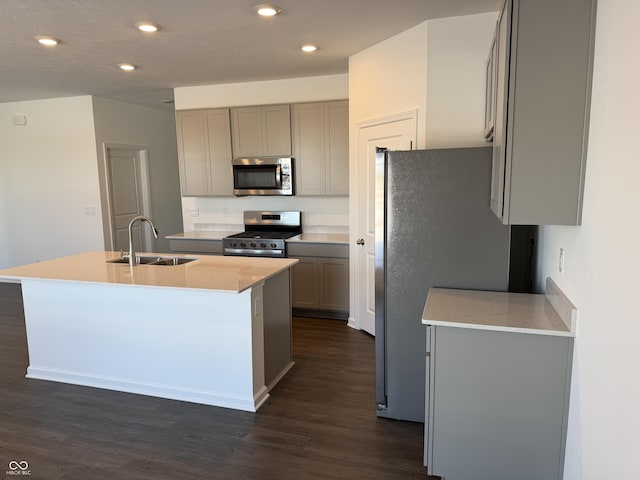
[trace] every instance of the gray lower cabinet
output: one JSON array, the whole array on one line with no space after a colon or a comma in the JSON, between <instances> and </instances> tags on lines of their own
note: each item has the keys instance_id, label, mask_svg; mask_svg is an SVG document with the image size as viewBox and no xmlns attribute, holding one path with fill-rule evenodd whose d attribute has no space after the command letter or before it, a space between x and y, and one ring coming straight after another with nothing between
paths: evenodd
<instances>
[{"instance_id":1,"label":"gray lower cabinet","mask_svg":"<svg viewBox=\"0 0 640 480\"><path fill-rule=\"evenodd\" d=\"M170 251L173 253L177 253L219 255L223 254L222 240L207 240L179 239L169 239Z\"/></svg>"},{"instance_id":2,"label":"gray lower cabinet","mask_svg":"<svg viewBox=\"0 0 640 480\"><path fill-rule=\"evenodd\" d=\"M495 480L560 480L563 473L573 338L569 337L436 326L429 326L427 333L427 373L425 447L425 463L429 474L457 480L473 480L484 478Z\"/></svg>"},{"instance_id":3,"label":"gray lower cabinet","mask_svg":"<svg viewBox=\"0 0 640 480\"><path fill-rule=\"evenodd\" d=\"M348 101L341 101L298 104L292 105L292 132L293 154L295 159L296 191L297 195L348 195L349 178Z\"/></svg>"},{"instance_id":4,"label":"gray lower cabinet","mask_svg":"<svg viewBox=\"0 0 640 480\"><path fill-rule=\"evenodd\" d=\"M580 225L588 132L595 28L596 0L504 0L496 31L495 50L496 74L494 90L495 100L488 107L496 109L486 115L493 118L493 145L494 151L491 208L504 224L561 225Z\"/></svg>"},{"instance_id":5,"label":"gray lower cabinet","mask_svg":"<svg viewBox=\"0 0 640 480\"><path fill-rule=\"evenodd\" d=\"M348 312L349 308L349 263L348 258L318 258L318 265L319 292L318 307L322 310L326 310L340 312Z\"/></svg>"},{"instance_id":6,"label":"gray lower cabinet","mask_svg":"<svg viewBox=\"0 0 640 480\"><path fill-rule=\"evenodd\" d=\"M179 161L179 169L181 184L181 191L183 196L231 196L233 192L233 182L231 160L231 139L229 117L229 109L213 109L209 110L176 111L177 138Z\"/></svg>"},{"instance_id":7,"label":"gray lower cabinet","mask_svg":"<svg viewBox=\"0 0 640 480\"><path fill-rule=\"evenodd\" d=\"M288 257L299 259L299 263L292 268L292 303L295 315L344 319L348 318L349 304L349 276L348 245L327 244L289 243L288 248Z\"/></svg>"},{"instance_id":8,"label":"gray lower cabinet","mask_svg":"<svg viewBox=\"0 0 640 480\"><path fill-rule=\"evenodd\" d=\"M292 258L296 258L300 261L291 270L292 305L296 314L300 316L347 319L349 308L349 273L348 244L321 244L292 242L287 244L288 256ZM223 240L178 239L169 239L171 253L223 255Z\"/></svg>"},{"instance_id":9,"label":"gray lower cabinet","mask_svg":"<svg viewBox=\"0 0 640 480\"><path fill-rule=\"evenodd\" d=\"M319 304L318 300L319 296L318 283L318 258L299 257L299 263L294 266L292 270L292 278L293 308L317 309Z\"/></svg>"}]
</instances>

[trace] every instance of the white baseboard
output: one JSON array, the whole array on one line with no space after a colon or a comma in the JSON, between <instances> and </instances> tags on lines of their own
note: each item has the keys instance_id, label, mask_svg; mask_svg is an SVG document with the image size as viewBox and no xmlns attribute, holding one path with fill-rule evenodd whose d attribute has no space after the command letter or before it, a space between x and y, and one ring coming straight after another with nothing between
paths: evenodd
<instances>
[{"instance_id":1,"label":"white baseboard","mask_svg":"<svg viewBox=\"0 0 640 480\"><path fill-rule=\"evenodd\" d=\"M291 361L285 367L274 379L267 387L267 391L271 391L288 372L293 366L294 366L295 362Z\"/></svg>"},{"instance_id":2,"label":"white baseboard","mask_svg":"<svg viewBox=\"0 0 640 480\"><path fill-rule=\"evenodd\" d=\"M255 396L243 396L221 392L191 390L178 386L164 385L136 382L124 379L82 374L77 372L46 368L28 366L26 378L45 380L104 389L190 402L195 403L254 412L265 402L269 395L267 387L263 387Z\"/></svg>"}]
</instances>

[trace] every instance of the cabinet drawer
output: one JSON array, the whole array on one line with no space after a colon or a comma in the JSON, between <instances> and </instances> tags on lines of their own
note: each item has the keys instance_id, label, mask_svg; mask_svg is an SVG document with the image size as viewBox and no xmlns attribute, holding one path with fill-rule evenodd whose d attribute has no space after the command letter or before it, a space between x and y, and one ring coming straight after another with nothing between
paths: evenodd
<instances>
[{"instance_id":1,"label":"cabinet drawer","mask_svg":"<svg viewBox=\"0 0 640 480\"><path fill-rule=\"evenodd\" d=\"M323 244L294 242L288 242L287 247L288 255L291 257L300 257L304 256L317 257L349 258L349 247L345 244Z\"/></svg>"},{"instance_id":2,"label":"cabinet drawer","mask_svg":"<svg viewBox=\"0 0 640 480\"><path fill-rule=\"evenodd\" d=\"M190 240L186 239L182 240L178 239L169 239L170 249L172 253L202 253L207 254L222 255L223 249L221 240Z\"/></svg>"}]
</instances>

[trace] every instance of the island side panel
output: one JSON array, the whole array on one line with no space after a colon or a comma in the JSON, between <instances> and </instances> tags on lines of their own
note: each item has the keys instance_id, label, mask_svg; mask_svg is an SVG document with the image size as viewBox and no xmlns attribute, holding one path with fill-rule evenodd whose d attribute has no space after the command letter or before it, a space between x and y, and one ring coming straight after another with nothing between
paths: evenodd
<instances>
[{"instance_id":1,"label":"island side panel","mask_svg":"<svg viewBox=\"0 0 640 480\"><path fill-rule=\"evenodd\" d=\"M287 269L273 277L267 279L263 287L264 303L264 347L265 369L265 382L270 391L293 365L291 312L290 275L291 270Z\"/></svg>"},{"instance_id":2,"label":"island side panel","mask_svg":"<svg viewBox=\"0 0 640 480\"><path fill-rule=\"evenodd\" d=\"M188 289L150 287L24 279L22 283L29 356L28 377L97 387L251 411L256 411L255 397L265 396L254 391L253 377L252 314L251 289L241 293L233 293Z\"/></svg>"},{"instance_id":3,"label":"island side panel","mask_svg":"<svg viewBox=\"0 0 640 480\"><path fill-rule=\"evenodd\" d=\"M252 367L253 389L254 395L253 400L257 410L268 398L268 391L265 385L264 339L264 319L263 296L263 283L252 287L251 292L252 317L251 321L252 325L251 331L252 343L252 354L253 362Z\"/></svg>"}]
</instances>

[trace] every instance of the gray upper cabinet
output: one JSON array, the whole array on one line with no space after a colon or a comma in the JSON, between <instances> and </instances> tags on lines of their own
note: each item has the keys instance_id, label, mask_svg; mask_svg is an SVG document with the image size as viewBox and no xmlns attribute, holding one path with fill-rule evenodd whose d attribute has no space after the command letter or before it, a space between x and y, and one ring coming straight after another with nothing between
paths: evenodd
<instances>
[{"instance_id":1,"label":"gray upper cabinet","mask_svg":"<svg viewBox=\"0 0 640 480\"><path fill-rule=\"evenodd\" d=\"M496 58L497 54L496 47L496 36L494 35L489 51L485 68L485 112L484 133L486 141L490 143L493 139L495 112L495 97L496 67Z\"/></svg>"},{"instance_id":2,"label":"gray upper cabinet","mask_svg":"<svg viewBox=\"0 0 640 480\"><path fill-rule=\"evenodd\" d=\"M496 39L496 65L494 127L493 139L494 149L491 208L504 224L565 225L580 225L586 154L591 87L596 0L505 0L499 16Z\"/></svg>"},{"instance_id":3,"label":"gray upper cabinet","mask_svg":"<svg viewBox=\"0 0 640 480\"><path fill-rule=\"evenodd\" d=\"M229 120L229 109L213 109L211 110L179 111L176 113L180 177L182 196L232 196L231 139Z\"/></svg>"},{"instance_id":4,"label":"gray upper cabinet","mask_svg":"<svg viewBox=\"0 0 640 480\"><path fill-rule=\"evenodd\" d=\"M292 105L292 125L293 155L295 159L296 181L296 194L301 195L348 195L348 187L349 181L348 172L349 166L348 143L348 101L308 103Z\"/></svg>"},{"instance_id":5,"label":"gray upper cabinet","mask_svg":"<svg viewBox=\"0 0 640 480\"><path fill-rule=\"evenodd\" d=\"M289 105L271 105L267 106L243 107L231 108L231 120L233 151L233 158L269 156L291 156L291 138L290 109Z\"/></svg>"}]
</instances>

